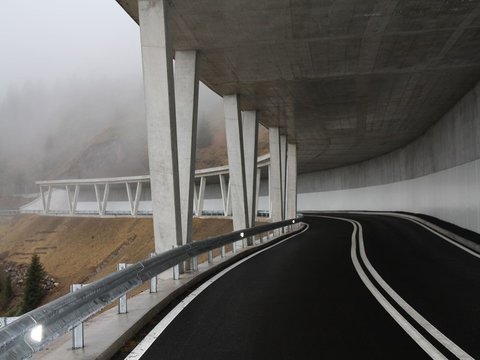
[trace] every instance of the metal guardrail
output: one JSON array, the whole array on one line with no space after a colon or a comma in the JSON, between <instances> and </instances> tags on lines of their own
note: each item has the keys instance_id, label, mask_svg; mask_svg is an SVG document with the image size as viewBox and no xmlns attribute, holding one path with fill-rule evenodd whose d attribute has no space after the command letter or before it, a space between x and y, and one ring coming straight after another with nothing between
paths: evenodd
<instances>
[{"instance_id":1,"label":"metal guardrail","mask_svg":"<svg viewBox=\"0 0 480 360\"><path fill-rule=\"evenodd\" d=\"M61 297L22 316L17 320L0 330L0 359L17 360L31 357L33 353L42 349L48 342L65 333L101 310L124 294L161 273L188 259L232 243L257 235L274 230L281 229L299 222L302 218L298 218L257 226L253 228L236 231L228 234L181 246L132 265L125 269L109 275L93 283L84 286L79 290Z\"/></svg>"},{"instance_id":2,"label":"metal guardrail","mask_svg":"<svg viewBox=\"0 0 480 360\"><path fill-rule=\"evenodd\" d=\"M18 214L21 212L18 210L0 210L0 216L13 216Z\"/></svg>"}]
</instances>

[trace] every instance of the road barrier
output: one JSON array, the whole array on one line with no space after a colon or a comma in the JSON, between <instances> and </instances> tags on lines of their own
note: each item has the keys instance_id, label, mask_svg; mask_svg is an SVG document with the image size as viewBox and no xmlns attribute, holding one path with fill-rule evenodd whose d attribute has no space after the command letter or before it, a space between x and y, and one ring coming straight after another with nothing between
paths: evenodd
<instances>
[{"instance_id":1,"label":"road barrier","mask_svg":"<svg viewBox=\"0 0 480 360\"><path fill-rule=\"evenodd\" d=\"M74 291L55 300L20 317L15 321L0 329L0 359L16 360L28 358L59 336L81 325L83 321L89 318L123 295L145 282L189 259L195 259L199 255L221 247L223 257L225 245L235 243L254 236L259 236L261 241L265 238L269 238L272 231L278 235L282 232L290 231L298 226L301 218L297 218L263 225L237 231L224 235L180 246L132 265L92 283L77 287ZM198 263L194 260L193 264L195 268Z\"/></svg>"}]
</instances>

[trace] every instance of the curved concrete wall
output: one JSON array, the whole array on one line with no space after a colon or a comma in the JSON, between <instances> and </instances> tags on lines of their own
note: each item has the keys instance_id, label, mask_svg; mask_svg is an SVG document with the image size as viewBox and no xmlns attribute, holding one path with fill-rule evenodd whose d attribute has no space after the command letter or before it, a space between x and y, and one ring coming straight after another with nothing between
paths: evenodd
<instances>
[{"instance_id":1,"label":"curved concrete wall","mask_svg":"<svg viewBox=\"0 0 480 360\"><path fill-rule=\"evenodd\" d=\"M427 213L480 233L480 84L478 84L466 95L446 114L423 135L405 147L380 157L354 165L325 171L299 175L298 180L298 209L325 210L398 210Z\"/></svg>"}]
</instances>

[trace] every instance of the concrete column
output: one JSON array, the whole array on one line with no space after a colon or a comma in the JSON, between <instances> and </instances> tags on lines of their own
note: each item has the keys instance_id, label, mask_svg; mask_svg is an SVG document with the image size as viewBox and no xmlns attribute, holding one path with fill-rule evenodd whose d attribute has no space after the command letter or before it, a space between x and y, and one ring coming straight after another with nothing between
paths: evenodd
<instances>
[{"instance_id":1,"label":"concrete column","mask_svg":"<svg viewBox=\"0 0 480 360\"><path fill-rule=\"evenodd\" d=\"M243 134L237 94L229 95L223 97L225 117L225 122L230 179L231 195L233 219L233 225L234 231L249 227L248 217L245 172L244 173L245 166L243 144Z\"/></svg>"},{"instance_id":2,"label":"concrete column","mask_svg":"<svg viewBox=\"0 0 480 360\"><path fill-rule=\"evenodd\" d=\"M224 216L228 216L228 202L227 198L228 194L227 187L225 179L225 175L221 174L219 176L219 180L221 193L223 210L224 212Z\"/></svg>"},{"instance_id":3,"label":"concrete column","mask_svg":"<svg viewBox=\"0 0 480 360\"><path fill-rule=\"evenodd\" d=\"M133 211L133 215L136 216L139 209L140 200L142 192L142 184L143 183L139 182L137 184L135 197Z\"/></svg>"},{"instance_id":4,"label":"concrete column","mask_svg":"<svg viewBox=\"0 0 480 360\"><path fill-rule=\"evenodd\" d=\"M206 177L204 176L203 175L200 179L200 183L198 195L198 200L196 208L197 213L196 214L197 216L201 216L203 211L204 205L204 201L206 182Z\"/></svg>"},{"instance_id":5,"label":"concrete column","mask_svg":"<svg viewBox=\"0 0 480 360\"><path fill-rule=\"evenodd\" d=\"M194 181L192 185L193 189L193 209L195 213L195 216L198 216L198 198L197 187L195 181Z\"/></svg>"},{"instance_id":6,"label":"concrete column","mask_svg":"<svg viewBox=\"0 0 480 360\"><path fill-rule=\"evenodd\" d=\"M282 220L286 218L285 216L286 214L286 176L287 154L287 139L286 135L280 135L280 156L281 178L282 200Z\"/></svg>"},{"instance_id":7,"label":"concrete column","mask_svg":"<svg viewBox=\"0 0 480 360\"><path fill-rule=\"evenodd\" d=\"M155 242L155 252L159 254L172 248L172 245L181 245L182 241L177 147L176 123L173 74L173 62L171 41L169 30L168 2L163 0L138 0L143 67L146 114L148 138L148 149L151 183L153 218Z\"/></svg>"},{"instance_id":8,"label":"concrete column","mask_svg":"<svg viewBox=\"0 0 480 360\"><path fill-rule=\"evenodd\" d=\"M176 112L178 155L179 176L182 229L182 244L190 243L192 239L193 186L195 171L195 162L197 130L198 98L198 63L196 51L177 51L175 55L175 96Z\"/></svg>"},{"instance_id":9,"label":"concrete column","mask_svg":"<svg viewBox=\"0 0 480 360\"><path fill-rule=\"evenodd\" d=\"M255 201L255 205L254 209L255 211L255 215L254 222L256 218L256 214L258 210L260 186L261 180L261 168L257 168L256 181L256 188ZM253 226L255 225L255 221L252 225Z\"/></svg>"},{"instance_id":10,"label":"concrete column","mask_svg":"<svg viewBox=\"0 0 480 360\"><path fill-rule=\"evenodd\" d=\"M296 144L292 144L288 143L287 160L287 185L286 208L286 218L291 219L296 217L297 209L297 163L296 148Z\"/></svg>"},{"instance_id":11,"label":"concrete column","mask_svg":"<svg viewBox=\"0 0 480 360\"><path fill-rule=\"evenodd\" d=\"M231 192L231 186L230 177L229 175L227 190L227 207L226 205L227 211L226 216L232 216L232 209Z\"/></svg>"},{"instance_id":12,"label":"concrete column","mask_svg":"<svg viewBox=\"0 0 480 360\"><path fill-rule=\"evenodd\" d=\"M271 209L270 216L273 222L280 221L282 220L283 207L282 194L281 168L280 145L280 136L278 127L270 127L269 130L270 165L269 178L269 185L270 207Z\"/></svg>"},{"instance_id":13,"label":"concrete column","mask_svg":"<svg viewBox=\"0 0 480 360\"><path fill-rule=\"evenodd\" d=\"M271 191L271 165L269 164L267 168L268 175L267 173L268 179L268 204L269 218L273 217L272 216L272 210Z\"/></svg>"},{"instance_id":14,"label":"concrete column","mask_svg":"<svg viewBox=\"0 0 480 360\"><path fill-rule=\"evenodd\" d=\"M258 134L258 122L256 118L256 111L242 111L242 118L243 142L245 161L245 169L246 189L248 209L248 221L250 226L254 226L256 217L256 194L257 188L256 184L257 164Z\"/></svg>"}]
</instances>

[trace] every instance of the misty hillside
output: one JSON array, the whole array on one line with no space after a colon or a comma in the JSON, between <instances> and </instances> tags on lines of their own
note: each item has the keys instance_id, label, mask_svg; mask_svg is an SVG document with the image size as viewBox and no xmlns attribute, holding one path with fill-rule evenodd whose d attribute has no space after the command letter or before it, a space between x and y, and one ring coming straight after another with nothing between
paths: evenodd
<instances>
[{"instance_id":1,"label":"misty hillside","mask_svg":"<svg viewBox=\"0 0 480 360\"><path fill-rule=\"evenodd\" d=\"M127 79L98 79L94 88L88 83L72 79L67 83L58 83L48 87L41 83L28 83L19 88L11 86L4 98L0 100L0 195L19 194L38 191L34 184L38 180L44 180L66 178L88 178L144 175L149 173L148 166L146 126L144 111L143 84ZM202 85L200 89L196 169L227 164L227 157L222 100ZM267 153L267 131L261 131L260 153Z\"/></svg>"}]
</instances>

